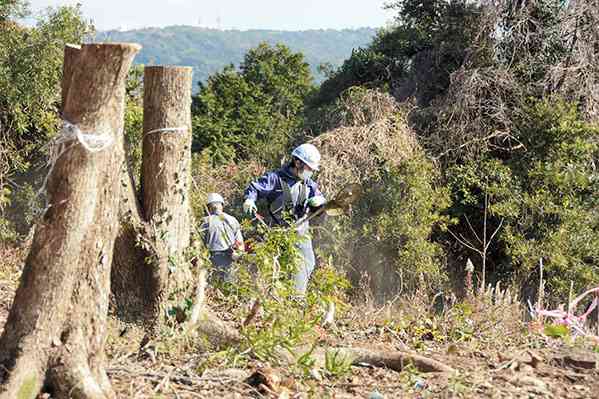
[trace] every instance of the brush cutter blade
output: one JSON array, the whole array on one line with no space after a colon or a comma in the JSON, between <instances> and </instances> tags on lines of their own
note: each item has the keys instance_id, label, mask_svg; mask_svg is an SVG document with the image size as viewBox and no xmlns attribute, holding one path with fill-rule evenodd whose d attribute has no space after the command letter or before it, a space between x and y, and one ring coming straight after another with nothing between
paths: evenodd
<instances>
[{"instance_id":1,"label":"brush cutter blade","mask_svg":"<svg viewBox=\"0 0 599 399\"><path fill-rule=\"evenodd\" d=\"M327 207L325 210L326 215L334 217L343 215L345 212L345 210L343 208L339 207Z\"/></svg>"},{"instance_id":2,"label":"brush cutter blade","mask_svg":"<svg viewBox=\"0 0 599 399\"><path fill-rule=\"evenodd\" d=\"M360 197L362 191L360 185L356 184L349 184L342 189L333 200L330 201L325 204L325 211L328 216L339 216L343 214L348 214L350 210L351 205Z\"/></svg>"}]
</instances>

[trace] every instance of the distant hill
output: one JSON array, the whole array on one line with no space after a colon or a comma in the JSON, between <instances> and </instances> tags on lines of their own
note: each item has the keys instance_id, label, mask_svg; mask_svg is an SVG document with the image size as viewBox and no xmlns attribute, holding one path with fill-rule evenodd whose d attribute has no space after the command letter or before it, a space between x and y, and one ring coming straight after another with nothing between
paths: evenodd
<instances>
[{"instance_id":1,"label":"distant hill","mask_svg":"<svg viewBox=\"0 0 599 399\"><path fill-rule=\"evenodd\" d=\"M325 78L316 71L319 64L328 63L338 67L351 53L352 49L368 45L376 33L376 29L368 28L337 30L280 31L270 30L221 30L187 26L172 26L163 28L149 28L127 31L107 31L98 33L96 39L101 41L124 42L136 42L144 46L134 62L143 64L184 65L194 67L194 92L198 81L204 81L212 74L231 63L238 65L247 50L264 41L270 44L283 43L295 51L303 52L312 69L316 81L320 82Z\"/></svg>"}]
</instances>

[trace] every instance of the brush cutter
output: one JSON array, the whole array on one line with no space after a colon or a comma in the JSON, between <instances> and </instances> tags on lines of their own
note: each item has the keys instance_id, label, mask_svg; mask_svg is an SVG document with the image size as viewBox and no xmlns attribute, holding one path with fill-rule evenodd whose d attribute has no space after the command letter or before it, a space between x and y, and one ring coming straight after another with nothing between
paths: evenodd
<instances>
[{"instance_id":1,"label":"brush cutter","mask_svg":"<svg viewBox=\"0 0 599 399\"><path fill-rule=\"evenodd\" d=\"M294 228L303 223L307 222L324 213L328 216L334 217L349 213L352 204L359 198L362 193L362 190L359 184L348 184L331 200L327 202L321 207L314 212L308 213L287 228ZM255 211L253 220L257 222L270 230L270 226L265 221L264 217ZM245 243L247 253L252 253L254 241L250 239Z\"/></svg>"},{"instance_id":2,"label":"brush cutter","mask_svg":"<svg viewBox=\"0 0 599 399\"><path fill-rule=\"evenodd\" d=\"M348 184L331 200L325 203L322 207L318 208L315 212L306 214L295 223L295 225L299 225L312 219L324 213L328 216L339 216L343 214L349 214L352 204L359 198L362 193L361 186L358 184Z\"/></svg>"}]
</instances>

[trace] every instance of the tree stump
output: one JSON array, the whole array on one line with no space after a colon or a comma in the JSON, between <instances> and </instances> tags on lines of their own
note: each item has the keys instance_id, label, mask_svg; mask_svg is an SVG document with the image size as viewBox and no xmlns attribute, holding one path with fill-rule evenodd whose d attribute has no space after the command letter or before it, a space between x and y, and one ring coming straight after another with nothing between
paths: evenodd
<instances>
[{"instance_id":1,"label":"tree stump","mask_svg":"<svg viewBox=\"0 0 599 399\"><path fill-rule=\"evenodd\" d=\"M137 205L135 192L129 176L123 175L124 194L121 200L122 225L116 247L113 281L114 304L118 315L128 321L140 321L153 325L159 320L170 281L179 279L189 286L190 273L177 273L169 277L169 267L181 266L181 256L190 243L191 220L189 201L189 194L191 158L191 101L192 67L181 67L152 66L144 69L144 132L140 203ZM136 241L141 240L145 244L136 248Z\"/></svg>"},{"instance_id":2,"label":"tree stump","mask_svg":"<svg viewBox=\"0 0 599 399\"><path fill-rule=\"evenodd\" d=\"M190 244L190 221L189 198L191 155L191 101L192 67L175 67L151 66L144 69L144 127L141 193L145 220L157 226L163 227L166 233L166 245L170 255L178 255ZM178 129L174 130L160 130L162 129Z\"/></svg>"},{"instance_id":3,"label":"tree stump","mask_svg":"<svg viewBox=\"0 0 599 399\"><path fill-rule=\"evenodd\" d=\"M120 173L121 181L121 189L119 207L119 232L115 241L114 254L111 277L111 309L122 322L141 323L152 320L152 313L147 311L153 307L147 291L152 291L152 269L155 257L152 250L140 245L139 240L148 236L147 227L142 218L141 205L138 200L131 173L128 169L127 164L123 163Z\"/></svg>"},{"instance_id":4,"label":"tree stump","mask_svg":"<svg viewBox=\"0 0 599 399\"><path fill-rule=\"evenodd\" d=\"M26 261L18 289L0 340L0 398L35 398L46 380L55 397L106 398L114 396L104 369L104 349L110 273L114 242L117 231L117 212L120 187L118 177L114 172L123 163L123 125L125 82L132 60L141 47L135 44L85 44L78 50L71 48L66 50L63 84L63 118L78 127L84 134L109 136L112 144L97 152L89 151L73 136L51 170L47 185L49 207L36 229L31 250Z\"/></svg>"},{"instance_id":5,"label":"tree stump","mask_svg":"<svg viewBox=\"0 0 599 399\"><path fill-rule=\"evenodd\" d=\"M141 187L141 196L143 204L144 218L162 242L165 253L159 254L158 267L153 268L151 296L155 311L159 312L168 286L169 272L169 262L173 262L172 266L180 266L181 256L190 243L190 215L189 196L191 157L191 101L192 67L175 67L151 66L144 69L144 130Z\"/></svg>"}]
</instances>

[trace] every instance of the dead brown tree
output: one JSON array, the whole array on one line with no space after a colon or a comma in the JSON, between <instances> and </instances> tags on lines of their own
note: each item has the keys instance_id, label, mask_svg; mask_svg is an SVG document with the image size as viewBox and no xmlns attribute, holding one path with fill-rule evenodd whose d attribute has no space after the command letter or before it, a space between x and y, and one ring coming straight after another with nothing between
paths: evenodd
<instances>
[{"instance_id":1,"label":"dead brown tree","mask_svg":"<svg viewBox=\"0 0 599 399\"><path fill-rule=\"evenodd\" d=\"M479 254L482 261L482 275L479 288L482 290L486 289L486 280L487 258L488 252L493 240L502 227L504 222L503 218L501 219L499 224L489 236L490 230L488 229L489 209L490 205L489 194L485 191L484 199L483 226L481 236L479 236L466 215L465 218L472 235L478 244L472 240L468 240L465 236L459 233L457 234L450 229L448 231L461 245Z\"/></svg>"},{"instance_id":2,"label":"dead brown tree","mask_svg":"<svg viewBox=\"0 0 599 399\"><path fill-rule=\"evenodd\" d=\"M27 259L16 295L0 340L0 398L35 398L45 381L56 397L105 398L114 396L104 369L104 350L111 264L116 233L119 185L118 176L114 172L123 161L123 123L125 84L128 70L140 46L133 44L85 44L80 49L66 48L63 82L63 117L68 123L55 141L58 151L47 182L49 207L36 229L31 250Z\"/></svg>"}]
</instances>

